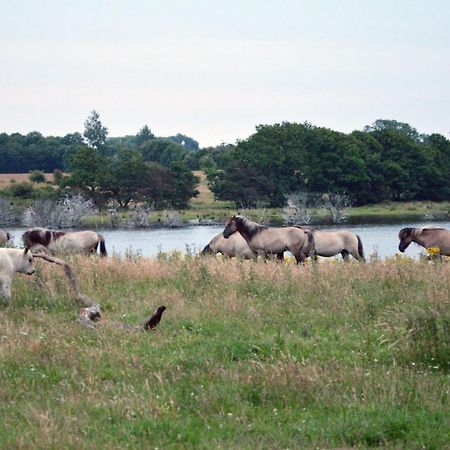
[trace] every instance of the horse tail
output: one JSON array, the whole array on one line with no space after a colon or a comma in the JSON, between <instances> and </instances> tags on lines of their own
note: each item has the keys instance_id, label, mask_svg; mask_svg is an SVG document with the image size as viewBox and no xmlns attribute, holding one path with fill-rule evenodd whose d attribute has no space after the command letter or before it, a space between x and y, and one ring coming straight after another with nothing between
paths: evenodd
<instances>
[{"instance_id":1,"label":"horse tail","mask_svg":"<svg viewBox=\"0 0 450 450\"><path fill-rule=\"evenodd\" d=\"M8 232L6 232L7 241L11 240L12 239L12 235Z\"/></svg>"},{"instance_id":2,"label":"horse tail","mask_svg":"<svg viewBox=\"0 0 450 450\"><path fill-rule=\"evenodd\" d=\"M363 248L362 242L360 237L358 236L360 235L356 235L358 242L358 253L360 257L364 260L365 260Z\"/></svg>"},{"instance_id":3,"label":"horse tail","mask_svg":"<svg viewBox=\"0 0 450 450\"><path fill-rule=\"evenodd\" d=\"M305 252L307 255L308 256L314 257L315 253L315 241L313 233L311 229L304 229L305 232L307 236L307 252Z\"/></svg>"},{"instance_id":4,"label":"horse tail","mask_svg":"<svg viewBox=\"0 0 450 450\"><path fill-rule=\"evenodd\" d=\"M98 237L100 245L100 255L103 257L107 256L107 253L105 244L105 240L103 236L104 235L98 234Z\"/></svg>"}]
</instances>

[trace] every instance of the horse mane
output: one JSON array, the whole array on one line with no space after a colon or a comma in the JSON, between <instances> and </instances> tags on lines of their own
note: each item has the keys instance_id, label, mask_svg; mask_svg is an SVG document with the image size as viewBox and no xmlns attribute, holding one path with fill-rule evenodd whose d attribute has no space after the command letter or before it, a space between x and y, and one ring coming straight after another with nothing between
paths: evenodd
<instances>
[{"instance_id":1,"label":"horse mane","mask_svg":"<svg viewBox=\"0 0 450 450\"><path fill-rule=\"evenodd\" d=\"M296 228L300 229L304 231L311 231L311 232L315 231L319 231L320 229L314 226L304 225L292 225Z\"/></svg>"},{"instance_id":2,"label":"horse mane","mask_svg":"<svg viewBox=\"0 0 450 450\"><path fill-rule=\"evenodd\" d=\"M406 227L406 228L401 229L399 233L399 238L403 238L408 237L414 234L414 233L417 228L410 227Z\"/></svg>"},{"instance_id":3,"label":"horse mane","mask_svg":"<svg viewBox=\"0 0 450 450\"><path fill-rule=\"evenodd\" d=\"M240 216L236 216L235 218L237 226L241 226L249 237L250 238L254 237L257 234L263 231L268 229L268 227L249 220L244 217Z\"/></svg>"},{"instance_id":4,"label":"horse mane","mask_svg":"<svg viewBox=\"0 0 450 450\"><path fill-rule=\"evenodd\" d=\"M31 246L35 244L39 244L45 246L49 245L51 238L51 232L44 228L37 227L26 230L22 237L25 246Z\"/></svg>"}]
</instances>

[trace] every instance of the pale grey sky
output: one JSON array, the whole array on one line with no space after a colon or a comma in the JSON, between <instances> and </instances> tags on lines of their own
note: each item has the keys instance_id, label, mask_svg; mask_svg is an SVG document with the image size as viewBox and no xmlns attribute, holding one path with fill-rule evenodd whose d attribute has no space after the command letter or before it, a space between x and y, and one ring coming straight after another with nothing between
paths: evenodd
<instances>
[{"instance_id":1,"label":"pale grey sky","mask_svg":"<svg viewBox=\"0 0 450 450\"><path fill-rule=\"evenodd\" d=\"M193 137L203 146L245 138L253 132L256 125L285 121L304 121L346 132L361 128L379 118L390 118L410 123L422 132L439 132L450 137L450 1L446 0L287 0L167 1L137 0L0 0L0 132L26 132L37 130L46 135L59 135L83 130L83 124L92 109L96 109L113 136L135 133L146 123L156 135L169 135L180 132Z\"/></svg>"}]
</instances>

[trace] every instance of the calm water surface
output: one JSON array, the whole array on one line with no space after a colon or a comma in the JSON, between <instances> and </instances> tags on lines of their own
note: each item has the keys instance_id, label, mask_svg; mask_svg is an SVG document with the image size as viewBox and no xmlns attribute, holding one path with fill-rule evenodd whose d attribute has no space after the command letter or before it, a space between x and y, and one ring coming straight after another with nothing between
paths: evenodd
<instances>
[{"instance_id":1,"label":"calm water surface","mask_svg":"<svg viewBox=\"0 0 450 450\"><path fill-rule=\"evenodd\" d=\"M96 230L104 235L108 252L123 256L128 252L138 253L147 257L154 257L160 252L169 252L175 250L184 252L188 250L195 253L199 252L207 244L211 238L223 230L223 226L193 226L177 229L133 230ZM361 225L353 226L349 225L330 227L319 227L325 229L335 229L344 228L352 230L360 236L362 240L366 257L376 252L382 259L394 255L398 250L398 231L404 227L442 227L450 229L450 222L412 222L410 223L381 225ZM24 231L23 228L8 228L14 239L15 245L21 245L21 236ZM416 257L422 249L415 244L411 244L405 252L407 256Z\"/></svg>"}]
</instances>

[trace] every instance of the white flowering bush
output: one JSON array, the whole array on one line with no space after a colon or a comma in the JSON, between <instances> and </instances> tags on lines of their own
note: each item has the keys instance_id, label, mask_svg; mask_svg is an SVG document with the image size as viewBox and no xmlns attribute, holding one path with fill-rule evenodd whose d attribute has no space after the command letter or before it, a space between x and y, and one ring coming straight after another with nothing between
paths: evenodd
<instances>
[{"instance_id":1,"label":"white flowering bush","mask_svg":"<svg viewBox=\"0 0 450 450\"><path fill-rule=\"evenodd\" d=\"M9 199L5 199L7 198L0 197L0 225L5 226L9 226L15 224L17 220L17 213L16 209Z\"/></svg>"},{"instance_id":2,"label":"white flowering bush","mask_svg":"<svg viewBox=\"0 0 450 450\"><path fill-rule=\"evenodd\" d=\"M56 202L53 200L35 200L30 207L26 208L22 217L22 225L29 227L70 228L75 228L81 226L85 217L96 213L96 209L93 202L85 197L81 194L70 194L65 196Z\"/></svg>"},{"instance_id":3,"label":"white flowering bush","mask_svg":"<svg viewBox=\"0 0 450 450\"><path fill-rule=\"evenodd\" d=\"M283 221L285 225L306 225L312 223L312 218L308 210L308 205L310 200L308 192L300 192L292 193L286 196L286 205L283 209Z\"/></svg>"}]
</instances>

